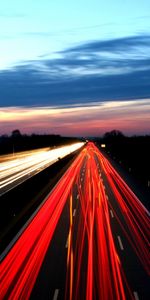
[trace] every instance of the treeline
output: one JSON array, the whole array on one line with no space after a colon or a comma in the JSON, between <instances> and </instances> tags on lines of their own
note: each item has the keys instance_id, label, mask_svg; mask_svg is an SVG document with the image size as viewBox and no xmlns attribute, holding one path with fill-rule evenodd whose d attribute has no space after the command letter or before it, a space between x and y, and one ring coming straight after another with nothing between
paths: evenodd
<instances>
[{"instance_id":1,"label":"treeline","mask_svg":"<svg viewBox=\"0 0 150 300\"><path fill-rule=\"evenodd\" d=\"M9 136L6 135L0 136L0 155L5 154L13 153L23 151L30 150L47 147L52 147L61 145L75 142L79 141L79 139L70 137L63 137L59 135L49 134L30 134L32 135L23 134L17 129L11 132L13 133Z\"/></svg>"}]
</instances>

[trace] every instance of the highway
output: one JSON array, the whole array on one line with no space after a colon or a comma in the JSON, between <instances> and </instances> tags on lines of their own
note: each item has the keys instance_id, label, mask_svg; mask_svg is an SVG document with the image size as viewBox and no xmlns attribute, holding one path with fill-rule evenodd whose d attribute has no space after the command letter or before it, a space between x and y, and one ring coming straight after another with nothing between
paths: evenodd
<instances>
[{"instance_id":1,"label":"highway","mask_svg":"<svg viewBox=\"0 0 150 300\"><path fill-rule=\"evenodd\" d=\"M106 300L149 300L149 295L150 256L149 249L149 213L140 201L110 163L93 143L88 143L82 150L30 220L18 236L10 250L1 255L0 278L0 299L38 299L95 300L99 299Z\"/></svg>"},{"instance_id":2,"label":"highway","mask_svg":"<svg viewBox=\"0 0 150 300\"><path fill-rule=\"evenodd\" d=\"M60 159L75 151L85 144L81 141L80 143L76 143L69 145L59 147L52 149L46 148L38 150L27 151L22 153L16 153L13 157L12 155L8 155L1 157L0 172L0 195L1 195L30 178L43 170L53 164Z\"/></svg>"}]
</instances>

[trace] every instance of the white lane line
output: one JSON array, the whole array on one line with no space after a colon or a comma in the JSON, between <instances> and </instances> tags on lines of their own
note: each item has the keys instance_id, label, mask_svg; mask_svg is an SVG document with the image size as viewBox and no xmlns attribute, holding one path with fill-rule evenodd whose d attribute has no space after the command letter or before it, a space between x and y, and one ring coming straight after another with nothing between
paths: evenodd
<instances>
[{"instance_id":1,"label":"white lane line","mask_svg":"<svg viewBox=\"0 0 150 300\"><path fill-rule=\"evenodd\" d=\"M147 213L150 218L150 212L148 210Z\"/></svg>"},{"instance_id":2,"label":"white lane line","mask_svg":"<svg viewBox=\"0 0 150 300\"><path fill-rule=\"evenodd\" d=\"M73 213L73 217L74 217L76 213L76 209L74 209Z\"/></svg>"},{"instance_id":3,"label":"white lane line","mask_svg":"<svg viewBox=\"0 0 150 300\"><path fill-rule=\"evenodd\" d=\"M81 178L81 183L83 180L83 178Z\"/></svg>"},{"instance_id":4,"label":"white lane line","mask_svg":"<svg viewBox=\"0 0 150 300\"><path fill-rule=\"evenodd\" d=\"M114 218L114 215L112 210L110 210L111 217Z\"/></svg>"},{"instance_id":5,"label":"white lane line","mask_svg":"<svg viewBox=\"0 0 150 300\"><path fill-rule=\"evenodd\" d=\"M53 300L57 300L58 299L59 289L56 289L54 293Z\"/></svg>"},{"instance_id":6,"label":"white lane line","mask_svg":"<svg viewBox=\"0 0 150 300\"><path fill-rule=\"evenodd\" d=\"M120 236L117 236L120 248L122 249L120 250L124 250L124 249Z\"/></svg>"},{"instance_id":7,"label":"white lane line","mask_svg":"<svg viewBox=\"0 0 150 300\"><path fill-rule=\"evenodd\" d=\"M79 199L79 193L77 196L77 199Z\"/></svg>"},{"instance_id":8,"label":"white lane line","mask_svg":"<svg viewBox=\"0 0 150 300\"><path fill-rule=\"evenodd\" d=\"M108 196L106 194L106 198L108 201Z\"/></svg>"},{"instance_id":9,"label":"white lane line","mask_svg":"<svg viewBox=\"0 0 150 300\"><path fill-rule=\"evenodd\" d=\"M68 248L68 245L69 235L68 235L66 243L65 248Z\"/></svg>"},{"instance_id":10,"label":"white lane line","mask_svg":"<svg viewBox=\"0 0 150 300\"><path fill-rule=\"evenodd\" d=\"M137 292L135 291L133 292L135 299L135 300L139 300L139 297Z\"/></svg>"}]
</instances>

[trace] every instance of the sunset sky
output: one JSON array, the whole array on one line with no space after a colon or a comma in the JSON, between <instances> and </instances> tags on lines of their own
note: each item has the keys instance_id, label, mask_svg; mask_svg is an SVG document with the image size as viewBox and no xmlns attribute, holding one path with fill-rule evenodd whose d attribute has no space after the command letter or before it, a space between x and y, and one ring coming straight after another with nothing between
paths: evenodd
<instances>
[{"instance_id":1,"label":"sunset sky","mask_svg":"<svg viewBox=\"0 0 150 300\"><path fill-rule=\"evenodd\" d=\"M150 0L136 1L110 0L106 1L98 0L78 0L74 1L66 0L56 1L42 0L28 0L24 1L16 0L6 0L1 2L0 15L0 134L9 134L15 129L19 129L23 133L52 133L77 136L101 135L109 130L117 129L128 135L137 134L150 134L150 4Z\"/></svg>"}]
</instances>

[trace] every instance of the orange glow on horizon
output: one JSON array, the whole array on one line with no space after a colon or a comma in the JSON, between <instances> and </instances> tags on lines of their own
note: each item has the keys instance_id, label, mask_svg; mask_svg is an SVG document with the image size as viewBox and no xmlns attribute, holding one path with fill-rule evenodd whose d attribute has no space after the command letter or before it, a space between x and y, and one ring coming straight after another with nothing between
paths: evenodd
<instances>
[{"instance_id":1,"label":"orange glow on horizon","mask_svg":"<svg viewBox=\"0 0 150 300\"><path fill-rule=\"evenodd\" d=\"M99 135L105 132L113 129L117 129L121 130L125 133L130 134L142 133L150 131L150 121L149 117L150 113L150 99L145 100L119 101L113 101L98 103L92 103L87 106L55 107L57 108L47 107L28 107L24 108L18 107L7 107L0 109L0 134L7 134L11 133L13 129L19 128L22 133L51 133L65 135Z\"/></svg>"}]
</instances>

